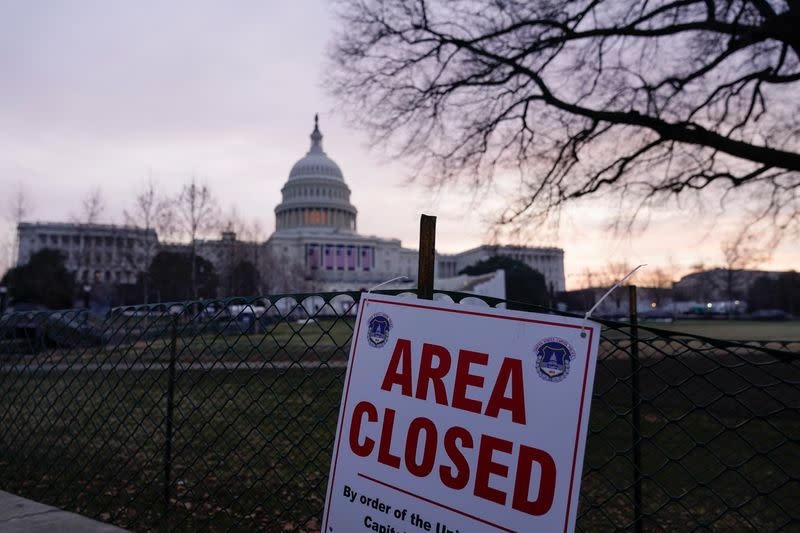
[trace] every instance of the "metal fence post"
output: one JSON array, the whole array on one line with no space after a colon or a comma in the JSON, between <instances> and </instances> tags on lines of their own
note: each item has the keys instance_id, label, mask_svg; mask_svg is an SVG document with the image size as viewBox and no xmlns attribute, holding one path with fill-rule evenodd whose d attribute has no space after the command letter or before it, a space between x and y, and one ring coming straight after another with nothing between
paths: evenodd
<instances>
[{"instance_id":1,"label":"metal fence post","mask_svg":"<svg viewBox=\"0 0 800 533\"><path fill-rule=\"evenodd\" d=\"M420 221L420 234L419 251L418 274L418 298L425 299L431 300L433 296L435 261L435 243L436 217L422 214Z\"/></svg>"},{"instance_id":2,"label":"metal fence post","mask_svg":"<svg viewBox=\"0 0 800 533\"><path fill-rule=\"evenodd\" d=\"M5 312L8 293L8 288L5 286L0 286L0 314L3 314Z\"/></svg>"},{"instance_id":3,"label":"metal fence post","mask_svg":"<svg viewBox=\"0 0 800 533\"><path fill-rule=\"evenodd\" d=\"M164 503L164 518L166 521L170 504L171 496L172 444L173 423L174 401L175 377L177 330L178 315L173 315L171 322L170 343L170 356L168 372L167 397L167 404L165 424L164 474L164 485L163 489Z\"/></svg>"},{"instance_id":4,"label":"metal fence post","mask_svg":"<svg viewBox=\"0 0 800 533\"><path fill-rule=\"evenodd\" d=\"M640 372L641 366L639 356L637 289L635 285L630 285L629 290L629 310L631 343L632 399L632 424L634 475L634 532L639 533L643 532L642 515L642 466L641 451Z\"/></svg>"}]
</instances>

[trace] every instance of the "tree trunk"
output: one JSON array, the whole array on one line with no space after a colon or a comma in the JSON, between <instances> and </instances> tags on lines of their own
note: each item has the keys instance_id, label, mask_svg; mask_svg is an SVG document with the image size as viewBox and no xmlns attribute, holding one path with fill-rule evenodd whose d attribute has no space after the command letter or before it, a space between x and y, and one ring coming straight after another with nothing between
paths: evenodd
<instances>
[{"instance_id":1,"label":"tree trunk","mask_svg":"<svg viewBox=\"0 0 800 533\"><path fill-rule=\"evenodd\" d=\"M194 300L198 300L198 294L196 276L196 240L192 238L191 255L191 286L192 296Z\"/></svg>"}]
</instances>

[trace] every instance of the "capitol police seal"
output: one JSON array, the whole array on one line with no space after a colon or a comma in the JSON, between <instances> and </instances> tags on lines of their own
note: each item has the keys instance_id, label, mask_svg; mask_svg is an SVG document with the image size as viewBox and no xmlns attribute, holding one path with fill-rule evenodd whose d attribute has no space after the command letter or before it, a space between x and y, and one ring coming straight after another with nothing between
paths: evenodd
<instances>
[{"instance_id":1,"label":"capitol police seal","mask_svg":"<svg viewBox=\"0 0 800 533\"><path fill-rule=\"evenodd\" d=\"M379 312L371 316L368 321L368 331L367 338L368 342L372 347L379 348L383 346L387 343L389 337L389 333L392 327L392 323L388 315Z\"/></svg>"},{"instance_id":2,"label":"capitol police seal","mask_svg":"<svg viewBox=\"0 0 800 533\"><path fill-rule=\"evenodd\" d=\"M537 344L535 348L536 354L536 369L539 376L546 381L553 382L560 382L566 378L570 369L570 362L575 356L576 352L569 342L563 339L557 337L545 338Z\"/></svg>"}]
</instances>

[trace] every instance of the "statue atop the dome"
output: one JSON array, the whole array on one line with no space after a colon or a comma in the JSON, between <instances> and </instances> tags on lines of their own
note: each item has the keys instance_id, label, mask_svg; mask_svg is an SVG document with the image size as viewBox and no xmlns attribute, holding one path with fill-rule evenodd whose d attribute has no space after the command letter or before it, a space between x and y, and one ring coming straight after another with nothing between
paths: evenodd
<instances>
[{"instance_id":1,"label":"statue atop the dome","mask_svg":"<svg viewBox=\"0 0 800 533\"><path fill-rule=\"evenodd\" d=\"M312 143L309 153L325 153L322 149L321 143L322 139L322 135L319 129L318 120L318 113L315 113L314 118L314 129L311 135L311 139Z\"/></svg>"}]
</instances>

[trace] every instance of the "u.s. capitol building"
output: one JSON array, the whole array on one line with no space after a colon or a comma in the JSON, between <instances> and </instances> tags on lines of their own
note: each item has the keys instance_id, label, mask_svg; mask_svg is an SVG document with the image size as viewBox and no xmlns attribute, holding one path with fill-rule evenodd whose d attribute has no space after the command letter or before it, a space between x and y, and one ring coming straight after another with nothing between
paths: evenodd
<instances>
[{"instance_id":1,"label":"u.s. capitol building","mask_svg":"<svg viewBox=\"0 0 800 533\"><path fill-rule=\"evenodd\" d=\"M275 231L266 243L273 257L284 258L290 264L295 264L304 269L306 275L322 282L332 289L354 288L382 282L397 276L415 278L418 265L418 251L402 247L400 240L382 238L359 233L357 223L357 210L350 200L351 191L346 183L341 169L323 150L321 133L316 117L309 152L292 166L282 192L282 201L275 209ZM456 254L437 254L436 273L437 278L454 277L464 268L494 255L506 255L522 261L543 274L551 291L564 291L563 249L557 248L541 248L514 246L491 246L485 245Z\"/></svg>"},{"instance_id":2,"label":"u.s. capitol building","mask_svg":"<svg viewBox=\"0 0 800 533\"><path fill-rule=\"evenodd\" d=\"M316 116L309 151L293 165L282 189L282 200L275 208L275 231L266 242L255 245L238 241L232 232L225 232L223 238L198 242L197 253L212 262L219 273L226 272L240 248L247 248L247 258L255 256L262 276L274 277L270 271L284 270L283 283L267 282L269 290L288 290L306 288L321 290L357 289L371 286L401 275L415 280L418 264L418 251L401 246L401 241L358 233L357 208L350 201L351 190L345 182L342 170L323 150L322 137ZM34 252L43 248L54 248L62 251L67 259L66 264L79 281L98 281L133 282L136 274L122 257L124 253L151 247L156 234L129 227L55 223L24 223L19 226L19 264L25 263ZM485 245L455 254L437 254L436 278L453 278L464 268L495 255L509 256L523 262L542 273L551 292L564 291L564 250L553 247L500 246ZM288 287L286 280L306 280L305 287ZM158 243L155 247L173 250L180 249L181 245Z\"/></svg>"}]
</instances>

